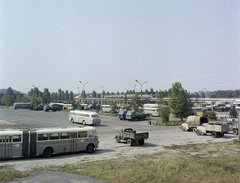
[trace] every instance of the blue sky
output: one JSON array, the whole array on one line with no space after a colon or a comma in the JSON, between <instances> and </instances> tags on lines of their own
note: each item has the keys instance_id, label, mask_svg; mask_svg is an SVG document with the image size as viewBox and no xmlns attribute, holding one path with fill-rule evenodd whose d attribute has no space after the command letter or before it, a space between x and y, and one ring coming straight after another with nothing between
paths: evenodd
<instances>
[{"instance_id":1,"label":"blue sky","mask_svg":"<svg viewBox=\"0 0 240 183\"><path fill-rule=\"evenodd\" d=\"M86 92L96 91L101 92L103 87L105 91L112 92L130 90L136 85L136 91L140 91L140 85L136 83L136 79L141 83L148 81L143 86L143 90L152 88L156 90L168 90L174 82L181 82L183 87L190 92L194 92L204 88L209 91L219 90L240 89L240 4L238 0L206 0L196 1L192 0L172 1L155 0L151 1L139 0L124 1L120 0L115 1L105 0L100 1L54 0L33 1L14 0L12 1L0 1L0 88L6 88L10 86L14 89L27 92L34 86L40 86L40 91L47 87L51 92L55 92L59 89L72 91L76 93L84 88L79 82L88 83L85 87Z\"/></svg>"}]
</instances>

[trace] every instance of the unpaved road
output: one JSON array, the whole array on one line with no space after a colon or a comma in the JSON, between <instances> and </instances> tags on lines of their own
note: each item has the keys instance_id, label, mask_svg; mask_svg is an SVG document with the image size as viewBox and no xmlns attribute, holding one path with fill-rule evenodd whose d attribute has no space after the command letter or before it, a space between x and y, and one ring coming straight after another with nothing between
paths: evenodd
<instances>
[{"instance_id":1,"label":"unpaved road","mask_svg":"<svg viewBox=\"0 0 240 183\"><path fill-rule=\"evenodd\" d=\"M134 123L126 121L120 121L115 118L107 117L103 117L101 126L95 126L99 133L99 138L100 144L98 149L92 154L88 154L84 152L71 154L53 156L52 158L45 159L41 157L27 158L22 158L3 160L0 162L0 166L7 165L13 165L15 169L23 172L33 172L33 168L54 166L58 166L66 164L74 164L84 162L89 162L99 160L109 159L113 158L132 157L138 154L149 154L149 156L154 153L164 151L164 146L168 146L174 144L201 143L214 142L229 141L237 138L231 134L227 134L221 138L213 138L209 135L210 136L198 136L192 132L183 132L177 127L164 127L158 126L148 125L147 121L134 122ZM149 131L149 138L143 146L130 146L125 143L116 143L113 135L123 127L128 127L130 126L135 129L140 130L144 130ZM66 175L58 172L41 173L41 172L30 178L26 178L17 180L12 182L79 182L78 180L82 180L80 182L95 182L94 180L87 177L83 177L78 175L70 174ZM18 126L18 122L16 120L12 120L0 119L1 121L6 123L10 126ZM65 180L67 176L68 181ZM62 175L62 179L58 179L61 177Z\"/></svg>"}]
</instances>

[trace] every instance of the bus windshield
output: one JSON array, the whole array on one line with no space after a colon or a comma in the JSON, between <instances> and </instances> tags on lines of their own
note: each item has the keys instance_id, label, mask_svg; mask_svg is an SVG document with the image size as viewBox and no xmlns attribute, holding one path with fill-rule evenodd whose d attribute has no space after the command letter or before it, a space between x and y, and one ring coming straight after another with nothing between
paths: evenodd
<instances>
[{"instance_id":1,"label":"bus windshield","mask_svg":"<svg viewBox=\"0 0 240 183\"><path fill-rule=\"evenodd\" d=\"M91 115L92 118L99 118L99 116L97 115Z\"/></svg>"}]
</instances>

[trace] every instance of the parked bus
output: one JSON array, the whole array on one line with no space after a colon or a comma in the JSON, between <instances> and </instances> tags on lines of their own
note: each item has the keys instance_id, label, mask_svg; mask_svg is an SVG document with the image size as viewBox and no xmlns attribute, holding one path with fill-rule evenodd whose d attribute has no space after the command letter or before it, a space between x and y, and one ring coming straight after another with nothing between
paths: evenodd
<instances>
[{"instance_id":1,"label":"parked bus","mask_svg":"<svg viewBox=\"0 0 240 183\"><path fill-rule=\"evenodd\" d=\"M159 116L157 109L158 109L158 104L144 104L143 107L143 111L146 115L147 113L155 117Z\"/></svg>"},{"instance_id":2,"label":"parked bus","mask_svg":"<svg viewBox=\"0 0 240 183\"><path fill-rule=\"evenodd\" d=\"M85 151L89 153L95 152L93 151L98 148L99 141L98 140L97 131L92 127L63 127L61 128L50 128L28 129L12 129L0 130L0 158L23 157L42 155L47 158L51 157L54 153L55 154L72 152Z\"/></svg>"},{"instance_id":3,"label":"parked bus","mask_svg":"<svg viewBox=\"0 0 240 183\"><path fill-rule=\"evenodd\" d=\"M109 105L101 105L102 111L104 113L110 113L111 109L111 106Z\"/></svg>"},{"instance_id":4,"label":"parked bus","mask_svg":"<svg viewBox=\"0 0 240 183\"><path fill-rule=\"evenodd\" d=\"M30 103L14 103L13 108L16 109L30 109L31 107Z\"/></svg>"},{"instance_id":5,"label":"parked bus","mask_svg":"<svg viewBox=\"0 0 240 183\"><path fill-rule=\"evenodd\" d=\"M69 121L73 122L72 123L76 122L78 123L82 123L84 125L97 125L101 123L101 121L98 114L96 112L81 110L73 110L69 112Z\"/></svg>"}]
</instances>

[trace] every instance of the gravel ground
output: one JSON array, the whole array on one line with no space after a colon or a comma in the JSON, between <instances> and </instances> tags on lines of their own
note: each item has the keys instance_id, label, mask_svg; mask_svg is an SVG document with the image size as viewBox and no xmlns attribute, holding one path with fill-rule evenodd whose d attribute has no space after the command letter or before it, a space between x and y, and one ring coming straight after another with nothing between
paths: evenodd
<instances>
[{"instance_id":1,"label":"gravel ground","mask_svg":"<svg viewBox=\"0 0 240 183\"><path fill-rule=\"evenodd\" d=\"M125 143L117 143L112 135L107 135L109 134L99 136L100 145L98 149L92 154L88 154L84 152L62 155L56 155L48 159L45 159L41 157L27 158L20 158L4 160L0 162L0 166L7 165L13 165L15 169L23 172L29 172L34 174L33 177L18 179L14 181L11 181L15 183L20 182L28 183L29 182L33 183L34 182L38 183L45 182L90 182L97 183L94 179L84 176L59 172L34 172L33 168L44 167L60 166L66 164L74 164L84 162L90 162L92 161L126 157L133 157L138 154L149 154L151 157L151 154L159 152L164 151L164 146L168 146L174 144L202 143L213 142L217 142L228 141L238 138L232 134L227 134L221 138L213 138L209 135L205 136L198 136L192 132L182 132L178 127L174 128L169 128L169 130L151 132L148 139L143 146L130 146ZM148 125L146 121L144 125Z\"/></svg>"},{"instance_id":2,"label":"gravel ground","mask_svg":"<svg viewBox=\"0 0 240 183\"><path fill-rule=\"evenodd\" d=\"M88 154L84 152L64 155L57 155L49 159L45 159L40 157L30 158L21 158L9 160L4 160L0 165L13 165L15 169L23 172L33 172L33 168L42 167L58 166L66 164L73 164L77 163L107 159L126 157L132 157L137 154L149 154L156 153L164 150L164 146L175 144L199 143L214 142L228 141L236 138L237 137L231 134L227 134L222 138L217 138L215 139L210 136L198 136L194 133L188 132L183 132L178 129L175 130L167 131L161 134L157 133L151 133L149 139L145 142L144 146L129 146L125 143L116 143L112 136L107 136L109 135L99 137L100 143L100 147L92 154ZM47 172L41 173L41 172L36 174L32 177L19 179L11 182L40 182L38 183L45 182L97 182L89 177L59 172Z\"/></svg>"}]
</instances>

